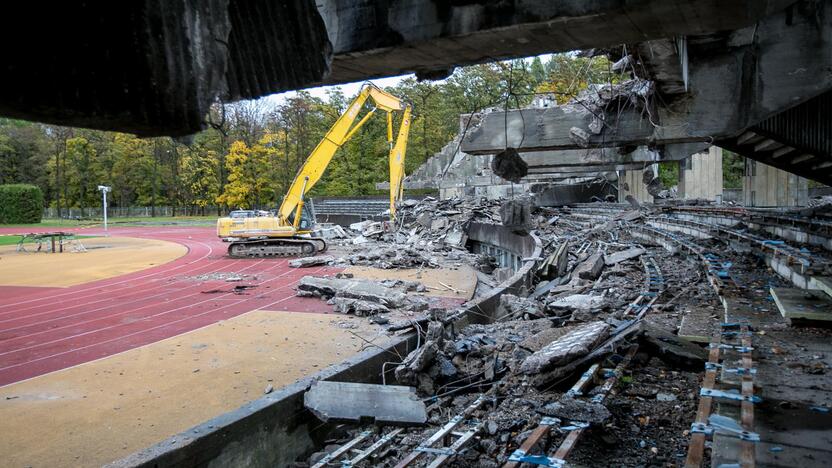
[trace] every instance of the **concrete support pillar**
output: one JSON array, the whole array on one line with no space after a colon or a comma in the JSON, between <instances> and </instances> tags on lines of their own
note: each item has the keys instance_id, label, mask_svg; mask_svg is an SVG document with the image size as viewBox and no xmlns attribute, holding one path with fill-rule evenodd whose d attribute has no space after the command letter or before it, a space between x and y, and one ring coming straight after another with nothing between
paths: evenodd
<instances>
[{"instance_id":1,"label":"concrete support pillar","mask_svg":"<svg viewBox=\"0 0 832 468\"><path fill-rule=\"evenodd\" d=\"M704 199L713 201L722 198L723 188L722 153L722 149L716 146L712 146L706 151L694 154L680 163L678 194L681 199Z\"/></svg>"},{"instance_id":2,"label":"concrete support pillar","mask_svg":"<svg viewBox=\"0 0 832 468\"><path fill-rule=\"evenodd\" d=\"M745 206L766 207L777 207L806 206L808 202L808 179L790 173L746 158L745 163L745 175L743 179L743 199Z\"/></svg>"},{"instance_id":3,"label":"concrete support pillar","mask_svg":"<svg viewBox=\"0 0 832 468\"><path fill-rule=\"evenodd\" d=\"M627 195L632 195L634 199L640 203L651 203L654 201L652 196L647 192L647 188L643 181L643 170L628 170L626 171L619 171L618 187L619 189L619 202L625 202ZM657 175L658 166L655 164L648 167L652 168L654 175Z\"/></svg>"}]
</instances>

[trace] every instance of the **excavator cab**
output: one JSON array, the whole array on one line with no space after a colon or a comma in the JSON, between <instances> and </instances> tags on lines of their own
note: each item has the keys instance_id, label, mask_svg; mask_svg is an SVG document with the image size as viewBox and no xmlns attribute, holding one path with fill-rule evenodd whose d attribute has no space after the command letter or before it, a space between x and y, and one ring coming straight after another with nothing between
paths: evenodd
<instances>
[{"instance_id":1,"label":"excavator cab","mask_svg":"<svg viewBox=\"0 0 832 468\"><path fill-rule=\"evenodd\" d=\"M301 218L297 228L299 232L310 231L314 227L316 218L311 200L303 204ZM293 212L287 220L289 224L294 226L295 216L295 212Z\"/></svg>"}]
</instances>

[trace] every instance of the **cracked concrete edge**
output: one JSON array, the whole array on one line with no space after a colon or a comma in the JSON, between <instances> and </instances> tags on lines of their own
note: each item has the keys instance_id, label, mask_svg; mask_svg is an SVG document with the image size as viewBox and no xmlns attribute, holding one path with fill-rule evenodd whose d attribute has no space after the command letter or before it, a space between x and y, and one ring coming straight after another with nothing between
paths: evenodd
<instances>
[{"instance_id":1,"label":"cracked concrete edge","mask_svg":"<svg viewBox=\"0 0 832 468\"><path fill-rule=\"evenodd\" d=\"M367 350L250 402L237 409L220 415L105 466L109 468L142 467L162 468L171 466L184 467L231 466L284 466L321 444L328 428L320 424L304 407L304 395L314 381L327 380L370 383L380 381L384 363L391 360L391 354L405 356L417 345L417 335L412 332L380 349ZM538 261L529 260L517 272L485 296L466 303L458 313L450 317L455 327L483 321L483 315L493 314L499 305L501 295L505 293L517 293L530 286ZM542 242L536 235L518 236L503 226L472 222L473 241L485 242L497 240L502 248L510 247L517 254L525 258L540 258L542 251ZM394 365L385 369L388 378L394 378Z\"/></svg>"}]
</instances>

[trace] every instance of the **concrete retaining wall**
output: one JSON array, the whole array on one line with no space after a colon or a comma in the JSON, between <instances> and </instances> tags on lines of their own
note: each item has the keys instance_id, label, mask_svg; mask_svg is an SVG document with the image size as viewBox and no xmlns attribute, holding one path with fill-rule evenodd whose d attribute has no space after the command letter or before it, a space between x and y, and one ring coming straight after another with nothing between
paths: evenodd
<instances>
[{"instance_id":1,"label":"concrete retaining wall","mask_svg":"<svg viewBox=\"0 0 832 468\"><path fill-rule=\"evenodd\" d=\"M332 426L322 423L303 407L303 395L313 381L320 380L373 383L381 383L384 362L397 361L397 355L405 355L414 349L417 343L416 333L411 333L382 349L369 350L249 403L238 409L219 416L107 466L113 467L277 467L286 466L322 445ZM513 276L496 288L488 295L468 303L453 317L451 327L461 327L469 323L488 321L495 311L501 295L507 292L515 294L530 288L537 261L526 261ZM469 239L498 246L524 258L538 258L542 252L540 240L534 235L521 236L501 226L472 223L469 228ZM393 381L393 365L389 365L385 368L387 381Z\"/></svg>"}]
</instances>

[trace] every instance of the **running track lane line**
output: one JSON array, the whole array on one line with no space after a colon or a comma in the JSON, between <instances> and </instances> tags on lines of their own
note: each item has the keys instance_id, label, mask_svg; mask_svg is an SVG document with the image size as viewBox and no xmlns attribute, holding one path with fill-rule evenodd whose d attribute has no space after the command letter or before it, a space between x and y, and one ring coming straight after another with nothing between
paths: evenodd
<instances>
[{"instance_id":1,"label":"running track lane line","mask_svg":"<svg viewBox=\"0 0 832 468\"><path fill-rule=\"evenodd\" d=\"M77 314L61 315L53 318L49 318L39 321L4 330L11 330L25 326L48 323L52 321L107 309L114 306L124 306L137 303L145 299L151 299L169 293L200 287L200 283L195 283L176 289L163 289L167 286L171 286L170 281L176 277L169 277L159 279L147 280L141 284L134 285L130 287L117 289L112 291L104 289L96 292L96 294L79 298L72 298L71 304L61 308L53 309L49 308L43 311L0 321L0 324L29 319L36 317L64 312L74 309L85 309ZM115 304L109 304L99 308L90 310L85 307L102 302L111 302L118 300ZM200 272L200 274L211 274L226 268L221 266L211 271ZM133 290L134 294L118 295L123 290ZM102 299L91 301L84 301L83 298L94 298L102 296ZM164 291L160 293L148 296L149 290ZM123 300L135 296L140 298L126 302ZM251 265L239 271L244 271L260 263ZM154 288L141 289L142 286L152 286ZM168 281L163 284L164 279Z\"/></svg>"},{"instance_id":2,"label":"running track lane line","mask_svg":"<svg viewBox=\"0 0 832 468\"><path fill-rule=\"evenodd\" d=\"M212 314L216 313L238 303L234 303L217 308L213 308L201 313L189 316L117 337L43 357L17 364L0 368L0 386L2 386L39 375L69 367L92 360L83 358L74 363L68 362L50 369L40 369L30 368L33 364L56 358L118 341L124 343L125 339L169 327L175 324L179 324ZM31 372L25 373L30 375L12 377L8 371L23 366L28 366ZM253 310L266 309L295 296L291 294ZM142 345L138 344L124 348L120 351L113 351L98 357L116 354ZM277 290L291 289L299 280L288 284ZM327 267L319 267L309 274L323 272ZM165 338L159 338L143 343L148 344ZM210 320L207 324L216 323L217 320ZM165 337L176 336L167 333ZM248 311L244 311L234 315L239 315ZM185 332L181 330L177 335Z\"/></svg>"},{"instance_id":3,"label":"running track lane line","mask_svg":"<svg viewBox=\"0 0 832 468\"><path fill-rule=\"evenodd\" d=\"M75 294L79 292L83 292L92 291L98 288L109 286L113 286L158 275L158 274L167 273L189 265L196 264L208 257L213 253L213 247L206 242L190 239L188 240L209 249L204 255L198 258L191 258L189 255L192 250L191 246L181 242L177 242L181 245L185 246L188 250L186 254L168 263L152 267L150 273L147 269L131 273L101 280L86 284L83 288L58 294L46 295L28 300L7 304L0 304L0 309L38 301L53 301L57 298L70 294ZM219 262L228 257L223 257L212 262ZM169 240L167 239L157 239L153 237L143 237L146 238L160 240ZM133 277L134 274L142 274L139 276ZM172 264L179 264L171 268ZM9 312L0 312L1 315Z\"/></svg>"},{"instance_id":4,"label":"running track lane line","mask_svg":"<svg viewBox=\"0 0 832 468\"><path fill-rule=\"evenodd\" d=\"M140 290L136 295L142 296L138 299L126 302L120 301L115 302L115 299L120 299L124 297L109 297L96 302L107 301L111 303L99 308L42 320L38 322L27 323L14 327L0 330L0 350L11 342L41 334L54 332L68 328L75 327L129 313L133 313L160 304L154 299L164 296L174 296L173 300L165 300L164 304L169 305L173 302L182 301L194 296L200 297L207 285L200 283L191 284L177 289L165 288L166 284L160 284L154 290L159 292L150 296L144 296ZM5 336L5 333L20 329L33 328L61 320L67 323L50 327L39 331L35 331L31 333ZM94 317L88 320L67 320L77 317L107 310L108 309L123 309L112 314ZM17 318L17 320L25 320L35 316L54 312L50 310L40 314L34 314L24 317ZM259 266L263 262L262 260L238 271L241 272L253 267ZM279 265L275 264L266 269L256 272L262 274L270 271ZM143 306L122 310L129 306L141 303L147 303ZM82 308L85 304L80 304L62 309ZM194 293L184 294L190 291L195 291ZM217 296L218 300L223 296ZM14 319L5 322L13 321Z\"/></svg>"}]
</instances>

